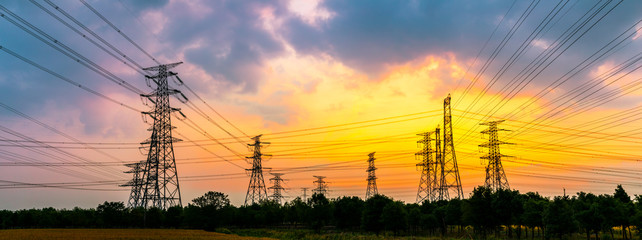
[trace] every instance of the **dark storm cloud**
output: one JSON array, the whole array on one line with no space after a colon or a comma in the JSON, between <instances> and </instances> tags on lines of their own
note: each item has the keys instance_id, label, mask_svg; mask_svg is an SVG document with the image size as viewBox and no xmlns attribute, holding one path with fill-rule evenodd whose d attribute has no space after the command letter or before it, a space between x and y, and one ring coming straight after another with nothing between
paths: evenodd
<instances>
[{"instance_id":1,"label":"dark storm cloud","mask_svg":"<svg viewBox=\"0 0 642 240\"><path fill-rule=\"evenodd\" d=\"M478 43L481 38L489 36L497 20L510 6L510 2L485 3L478 1L385 1L325 1L322 6L335 13L333 18L317 27L308 25L300 19L294 19L286 24L286 37L300 51L305 53L326 52L340 59L348 65L375 76L385 69L386 64L403 63L431 53L456 52L471 56L479 47Z\"/></svg>"},{"instance_id":2,"label":"dark storm cloud","mask_svg":"<svg viewBox=\"0 0 642 240\"><path fill-rule=\"evenodd\" d=\"M208 2L212 12L204 14L194 13L194 9L190 9L183 3L177 3L171 7L185 10L182 14L174 15L169 24L165 26L164 36L170 36L167 40L179 47L188 45L198 42L197 47L190 47L185 52L186 60L199 66L217 80L226 82L239 88L242 93L255 93L258 85L262 78L265 60L268 58L280 55L283 51L283 45L269 32L264 28L260 14L261 10L270 9L274 15L285 14L285 5L280 2L242 1L223 1L219 2Z\"/></svg>"},{"instance_id":3,"label":"dark storm cloud","mask_svg":"<svg viewBox=\"0 0 642 240\"><path fill-rule=\"evenodd\" d=\"M342 1L328 0L322 2L322 6L334 13L333 17L314 26L308 24L299 18L292 18L284 25L283 34L298 52L307 54L326 53L338 59L343 63L364 73L376 80L387 70L385 66L401 64L432 54L440 55L446 52L453 52L459 60L473 59L512 4L511 1L391 1L387 0L375 1ZM621 4L555 61L555 63L579 63L639 19L639 13L642 8L642 1L626 1ZM491 76L498 71L501 67L553 9L558 2L541 1L535 8L486 72ZM599 2L593 1L570 1L556 18L540 36L544 42L552 43L556 39L593 6ZM531 2L525 1L517 1L480 57L479 65L488 59L495 48ZM535 47L529 42L528 51L501 77L493 89L499 89L509 81L544 49ZM568 64L552 64L528 85L541 87L545 86L568 70ZM586 71L569 81L565 88L573 88L590 72ZM639 47L639 41L631 44Z\"/></svg>"}]
</instances>

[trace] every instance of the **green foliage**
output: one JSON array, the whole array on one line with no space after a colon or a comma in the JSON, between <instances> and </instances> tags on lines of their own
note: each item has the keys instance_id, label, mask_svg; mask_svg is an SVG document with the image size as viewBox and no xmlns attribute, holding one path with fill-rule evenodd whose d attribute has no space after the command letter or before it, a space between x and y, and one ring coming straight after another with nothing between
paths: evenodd
<instances>
[{"instance_id":1,"label":"green foliage","mask_svg":"<svg viewBox=\"0 0 642 240\"><path fill-rule=\"evenodd\" d=\"M334 200L334 220L335 218L337 228L344 229L358 229L361 224L361 216L364 206L364 201L357 197L342 197Z\"/></svg>"},{"instance_id":2,"label":"green foliage","mask_svg":"<svg viewBox=\"0 0 642 240\"><path fill-rule=\"evenodd\" d=\"M197 206L203 208L207 207L211 207L217 210L230 205L230 201L227 195L220 192L209 191L202 196L196 198L192 200L192 203Z\"/></svg>"},{"instance_id":3,"label":"green foliage","mask_svg":"<svg viewBox=\"0 0 642 240\"><path fill-rule=\"evenodd\" d=\"M476 233L485 237L488 232L494 230L499 224L498 219L495 215L496 213L492 207L493 200L491 188L481 187L475 188L465 207L464 218L469 224L473 226Z\"/></svg>"},{"instance_id":4,"label":"green foliage","mask_svg":"<svg viewBox=\"0 0 642 240\"><path fill-rule=\"evenodd\" d=\"M408 220L407 221L408 216L404 206L404 203L399 201L391 201L386 204L382 210L381 217L381 222L387 231L394 231L394 235L397 235L402 230L406 229Z\"/></svg>"},{"instance_id":5,"label":"green foliage","mask_svg":"<svg viewBox=\"0 0 642 240\"><path fill-rule=\"evenodd\" d=\"M543 214L543 222L545 226L546 232L546 236L550 237L555 236L561 239L565 235L569 235L577 230L577 223L573 216L573 211L571 207L569 197L555 197L553 201L548 205Z\"/></svg>"},{"instance_id":6,"label":"green foliage","mask_svg":"<svg viewBox=\"0 0 642 240\"><path fill-rule=\"evenodd\" d=\"M362 215L362 219L361 223L364 230L373 232L378 233L384 229L384 226L381 220L383 209L386 205L393 201L392 199L380 194L376 194L370 198L365 201L364 209Z\"/></svg>"},{"instance_id":7,"label":"green foliage","mask_svg":"<svg viewBox=\"0 0 642 240\"><path fill-rule=\"evenodd\" d=\"M188 206L163 209L126 208L122 202L104 202L94 209L56 209L52 208L0 211L0 229L19 228L187 228L230 233L244 232L253 236L272 237L283 239L387 239L402 235L402 239L420 236L429 238L522 239L522 228L529 227L531 239L534 232L542 231L549 238L576 238L630 239L636 236L629 236L630 229L642 229L642 197L636 195L633 201L622 187L618 186L612 195L597 195L581 192L573 197L556 197L552 200L531 192L524 194L511 190L494 191L483 187L476 187L468 199L406 204L382 195L376 195L365 201L357 197L341 197L331 200L320 194L314 194L307 203L297 198L282 205L274 201L264 201L258 204L237 207L229 204L226 194L210 192L193 200Z\"/></svg>"},{"instance_id":8,"label":"green foliage","mask_svg":"<svg viewBox=\"0 0 642 240\"><path fill-rule=\"evenodd\" d=\"M319 231L321 228L330 223L332 216L332 206L327 198L322 194L315 193L309 200L310 208L311 206L310 215L310 219L311 227L316 230Z\"/></svg>"},{"instance_id":9,"label":"green foliage","mask_svg":"<svg viewBox=\"0 0 642 240\"><path fill-rule=\"evenodd\" d=\"M123 219L125 211L125 206L123 202L104 202L103 204L99 204L96 210L99 217L99 224L101 227L108 228L119 227L123 225L122 219Z\"/></svg>"}]
</instances>

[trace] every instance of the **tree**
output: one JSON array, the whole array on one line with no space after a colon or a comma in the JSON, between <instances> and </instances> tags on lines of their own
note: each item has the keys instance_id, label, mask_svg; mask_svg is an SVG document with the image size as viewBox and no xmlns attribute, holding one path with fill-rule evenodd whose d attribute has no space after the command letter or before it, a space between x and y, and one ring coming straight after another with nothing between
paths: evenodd
<instances>
[{"instance_id":1,"label":"tree","mask_svg":"<svg viewBox=\"0 0 642 240\"><path fill-rule=\"evenodd\" d=\"M590 235L593 231L597 239L598 233L602 226L603 218L599 211L599 207L597 202L597 198L594 194L590 193L579 192L573 202L573 208L575 213L575 217L580 227L584 230L586 234L587 240L590 240Z\"/></svg>"},{"instance_id":2,"label":"tree","mask_svg":"<svg viewBox=\"0 0 642 240\"><path fill-rule=\"evenodd\" d=\"M437 222L440 232L443 238L447 233L447 229L446 216L447 206L448 202L445 200L441 200L434 203L435 208L433 209L432 214L435 218Z\"/></svg>"},{"instance_id":3,"label":"tree","mask_svg":"<svg viewBox=\"0 0 642 240\"><path fill-rule=\"evenodd\" d=\"M228 199L228 195L224 194L220 192L209 191L202 196L196 198L192 200L192 203L197 206L202 208L207 207L212 207L217 210L230 205L230 200Z\"/></svg>"},{"instance_id":4,"label":"tree","mask_svg":"<svg viewBox=\"0 0 642 240\"><path fill-rule=\"evenodd\" d=\"M403 203L399 201L391 201L386 204L382 210L381 216L381 220L386 230L393 231L395 237L399 232L407 227L407 220L408 216Z\"/></svg>"},{"instance_id":5,"label":"tree","mask_svg":"<svg viewBox=\"0 0 642 240\"><path fill-rule=\"evenodd\" d=\"M334 201L334 218L336 222L336 226L341 229L354 229L360 227L361 223L361 217L364 205L364 201L357 197L353 196L354 197L343 197L339 198Z\"/></svg>"},{"instance_id":6,"label":"tree","mask_svg":"<svg viewBox=\"0 0 642 240\"><path fill-rule=\"evenodd\" d=\"M508 233L508 238L512 238L512 225L520 222L521 215L523 212L523 206L521 201L519 192L506 189L499 189L492 194L492 207L495 211L495 215L499 223L500 224L506 226Z\"/></svg>"},{"instance_id":7,"label":"tree","mask_svg":"<svg viewBox=\"0 0 642 240\"><path fill-rule=\"evenodd\" d=\"M362 215L362 219L361 223L364 230L374 232L378 234L384 227L381 221L381 216L383 208L389 203L393 201L393 200L383 195L377 194L370 198L365 201L365 203Z\"/></svg>"},{"instance_id":8,"label":"tree","mask_svg":"<svg viewBox=\"0 0 642 240\"><path fill-rule=\"evenodd\" d=\"M122 221L124 214L125 206L123 202L109 202L105 201L103 204L99 204L96 210L102 221L103 227L115 227L122 226Z\"/></svg>"},{"instance_id":9,"label":"tree","mask_svg":"<svg viewBox=\"0 0 642 240\"><path fill-rule=\"evenodd\" d=\"M283 223L285 214L283 213L281 204L274 200L264 200L266 201L261 201L260 206L260 211L264 213L266 218L266 220L265 224L270 225L276 225L281 224Z\"/></svg>"},{"instance_id":10,"label":"tree","mask_svg":"<svg viewBox=\"0 0 642 240\"><path fill-rule=\"evenodd\" d=\"M324 194L315 193L309 200L309 203L311 207L310 216L312 228L316 230L316 231L320 231L322 227L326 225L330 222L332 215L332 207L330 201L326 198Z\"/></svg>"},{"instance_id":11,"label":"tree","mask_svg":"<svg viewBox=\"0 0 642 240\"><path fill-rule=\"evenodd\" d=\"M148 209L147 208L144 219L146 229L147 228L159 228L161 227L163 222L164 222L164 212L161 208L153 207Z\"/></svg>"},{"instance_id":12,"label":"tree","mask_svg":"<svg viewBox=\"0 0 642 240\"><path fill-rule=\"evenodd\" d=\"M436 204L429 202L431 201L425 200L420 206L421 217L420 218L420 225L424 227L426 229L428 229L431 234L434 234L436 227L437 229L440 225L438 220L434 213L435 209L437 208Z\"/></svg>"},{"instance_id":13,"label":"tree","mask_svg":"<svg viewBox=\"0 0 642 240\"><path fill-rule=\"evenodd\" d=\"M613 227L617 226L617 222L621 217L619 213L617 208L617 204L616 199L609 195L600 195L597 200L599 206L598 210L599 214L604 220L602 223L602 229L609 232L612 240L614 237L613 231Z\"/></svg>"},{"instance_id":14,"label":"tree","mask_svg":"<svg viewBox=\"0 0 642 240\"><path fill-rule=\"evenodd\" d=\"M299 196L290 202L285 204L286 214L285 219L296 227L298 223L299 224L303 223L307 223L309 213L311 209L306 203L302 201Z\"/></svg>"},{"instance_id":15,"label":"tree","mask_svg":"<svg viewBox=\"0 0 642 240\"><path fill-rule=\"evenodd\" d=\"M183 219L183 208L180 206L173 206L169 208L168 208L166 212L165 213L165 222L164 226L166 227L175 228L179 228Z\"/></svg>"},{"instance_id":16,"label":"tree","mask_svg":"<svg viewBox=\"0 0 642 240\"><path fill-rule=\"evenodd\" d=\"M631 220L631 224L637 229L638 235L642 235L642 195L637 195L635 196L635 200L634 207L632 213L629 213L632 215Z\"/></svg>"},{"instance_id":17,"label":"tree","mask_svg":"<svg viewBox=\"0 0 642 240\"><path fill-rule=\"evenodd\" d=\"M613 196L616 200L616 207L618 214L618 218L614 220L617 225L621 226L623 239L627 239L627 229L630 235L629 227L631 224L631 216L633 216L634 211L634 207L630 197L626 192L621 185L617 185Z\"/></svg>"},{"instance_id":18,"label":"tree","mask_svg":"<svg viewBox=\"0 0 642 240\"><path fill-rule=\"evenodd\" d=\"M623 188L622 185L617 185L613 197L619 201L623 203L629 203L631 202L631 198L630 197Z\"/></svg>"},{"instance_id":19,"label":"tree","mask_svg":"<svg viewBox=\"0 0 642 240\"><path fill-rule=\"evenodd\" d=\"M529 198L529 199L525 201L523 206L524 210L522 217L522 221L526 226L531 228L531 239L534 239L534 231L536 227L542 227L543 225L542 219L544 210L549 202L544 199Z\"/></svg>"},{"instance_id":20,"label":"tree","mask_svg":"<svg viewBox=\"0 0 642 240\"><path fill-rule=\"evenodd\" d=\"M446 224L452 226L461 226L463 225L462 218L462 201L461 199L455 198L456 199L451 199L448 203L446 207L446 211L445 220Z\"/></svg>"},{"instance_id":21,"label":"tree","mask_svg":"<svg viewBox=\"0 0 642 240\"><path fill-rule=\"evenodd\" d=\"M474 189L471 196L466 203L464 214L464 219L474 227L475 233L484 238L489 230L494 230L499 225L498 220L495 216L495 212L492 207L492 189L481 186Z\"/></svg>"},{"instance_id":22,"label":"tree","mask_svg":"<svg viewBox=\"0 0 642 240\"><path fill-rule=\"evenodd\" d=\"M406 206L406 210L408 214L408 224L412 234L414 235L422 224L422 215L421 210L418 204L414 203L415 204L407 204Z\"/></svg>"},{"instance_id":23,"label":"tree","mask_svg":"<svg viewBox=\"0 0 642 240\"><path fill-rule=\"evenodd\" d=\"M548 205L544 212L543 217L543 221L545 225L545 232L547 237L556 236L560 239L566 234L571 234L577 230L577 223L573 217L573 212L569 202L570 201L568 197L560 197L558 196Z\"/></svg>"}]
</instances>

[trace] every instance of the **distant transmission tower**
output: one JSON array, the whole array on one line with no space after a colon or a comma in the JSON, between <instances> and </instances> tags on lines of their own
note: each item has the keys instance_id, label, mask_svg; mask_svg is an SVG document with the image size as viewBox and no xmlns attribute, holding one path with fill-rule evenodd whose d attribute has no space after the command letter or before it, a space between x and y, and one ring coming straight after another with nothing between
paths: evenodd
<instances>
[{"instance_id":1,"label":"distant transmission tower","mask_svg":"<svg viewBox=\"0 0 642 240\"><path fill-rule=\"evenodd\" d=\"M435 130L435 174L434 181L432 185L437 187L435 189L436 193L434 194L436 198L432 201L444 200L448 190L444 187L444 180L443 182L445 172L444 171L444 167L443 154L442 150L440 130L439 125Z\"/></svg>"},{"instance_id":2,"label":"distant transmission tower","mask_svg":"<svg viewBox=\"0 0 642 240\"><path fill-rule=\"evenodd\" d=\"M251 204L258 203L268 198L263 176L262 157L264 155L268 155L261 153L262 144L269 144L269 142L261 142L259 138L263 135L258 135L251 139L255 142L247 145L253 147L253 156L247 158L252 160L252 164L253 164L251 169L246 169L247 171L251 171L251 175L249 184L245 200L245 205Z\"/></svg>"},{"instance_id":3,"label":"distant transmission tower","mask_svg":"<svg viewBox=\"0 0 642 240\"><path fill-rule=\"evenodd\" d=\"M271 189L273 192L271 198L278 203L281 204L282 200L284 197L282 194L282 192L285 188L280 184L285 180L280 177L284 174L282 173L269 173L275 177L269 179L273 182L273 186L272 186L267 189Z\"/></svg>"},{"instance_id":4,"label":"distant transmission tower","mask_svg":"<svg viewBox=\"0 0 642 240\"><path fill-rule=\"evenodd\" d=\"M303 192L303 199L301 199L305 202L307 202L307 190L310 188L301 188Z\"/></svg>"},{"instance_id":5,"label":"distant transmission tower","mask_svg":"<svg viewBox=\"0 0 642 240\"><path fill-rule=\"evenodd\" d=\"M454 145L452 128L451 101L450 93L444 100L443 106L444 108L444 130L443 141L442 170L441 186L442 192L440 199L444 200L448 200L455 197L460 199L464 198L457 162Z\"/></svg>"},{"instance_id":6,"label":"distant transmission tower","mask_svg":"<svg viewBox=\"0 0 642 240\"><path fill-rule=\"evenodd\" d=\"M368 199L373 196L379 193L377 188L376 181L377 177L375 175L375 170L377 169L375 166L374 160L375 160L374 156L375 152L371 152L373 153L368 154L369 158L368 160L369 166L366 171L368 174L367 182L368 182L366 194L366 199Z\"/></svg>"},{"instance_id":7,"label":"distant transmission tower","mask_svg":"<svg viewBox=\"0 0 642 240\"><path fill-rule=\"evenodd\" d=\"M436 169L437 169L436 161L434 160L433 155L434 152L431 144L432 138L431 136L436 132L424 132L426 133L416 134L419 136L424 136L422 140L417 141L417 143L422 144L422 150L416 153L414 155L422 161L415 165L420 168L421 174L416 200L417 203L421 203L427 200L431 201L435 201L437 197L436 195L438 186Z\"/></svg>"},{"instance_id":8,"label":"distant transmission tower","mask_svg":"<svg viewBox=\"0 0 642 240\"><path fill-rule=\"evenodd\" d=\"M124 172L125 173L129 173L133 174L133 179L127 183L119 186L124 187L131 187L130 196L128 202L128 208L134 208L141 207L141 199L143 182L141 176L142 171L143 173L143 168L145 164L145 160L140 162L126 164L124 165L132 169Z\"/></svg>"},{"instance_id":9,"label":"distant transmission tower","mask_svg":"<svg viewBox=\"0 0 642 240\"><path fill-rule=\"evenodd\" d=\"M313 176L318 179L315 181L314 182L317 188L313 189L313 193L322 194L326 196L327 197L328 188L327 184L324 180L325 176Z\"/></svg>"},{"instance_id":10,"label":"distant transmission tower","mask_svg":"<svg viewBox=\"0 0 642 240\"><path fill-rule=\"evenodd\" d=\"M488 164L486 168L486 173L485 186L495 191L501 189L510 189L508 181L501 162L501 157L509 157L500 153L500 144L511 144L499 140L498 135L498 131L509 131L504 129L498 129L497 124L504 122L504 120L497 121L493 121L479 124L482 125L488 125L487 129L480 132L483 134L488 134L488 141L478 146L488 148L488 154L479 158L488 160Z\"/></svg>"},{"instance_id":11,"label":"distant transmission tower","mask_svg":"<svg viewBox=\"0 0 642 240\"><path fill-rule=\"evenodd\" d=\"M141 144L144 145L149 145L149 149L146 162L144 163L141 180L141 190L140 205L146 208L151 207L166 209L172 206L182 206L181 197L173 147L174 142L181 141L179 139L172 137L171 112L180 112L180 109L170 107L169 96L175 94L183 94L178 90L169 88L168 82L168 78L177 74L167 71L183 62L170 64L162 65L142 69L146 71L156 71L158 74L151 76L146 76L147 80L152 80L156 85L156 89L150 94L141 94L141 96L147 99L155 105L153 111L142 113L153 119L152 134L150 138ZM133 189L138 186L132 186Z\"/></svg>"}]
</instances>

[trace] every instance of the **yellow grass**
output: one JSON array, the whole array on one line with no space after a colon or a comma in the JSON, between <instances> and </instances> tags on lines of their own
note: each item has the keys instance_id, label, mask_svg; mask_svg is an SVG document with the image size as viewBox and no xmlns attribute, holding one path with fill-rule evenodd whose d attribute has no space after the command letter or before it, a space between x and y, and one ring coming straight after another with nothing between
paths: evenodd
<instances>
[{"instance_id":1,"label":"yellow grass","mask_svg":"<svg viewBox=\"0 0 642 240\"><path fill-rule=\"evenodd\" d=\"M96 240L100 239L121 240L131 240L135 239L150 240L190 240L213 239L217 240L240 239L248 240L269 239L267 238L243 237L236 235L208 232L200 230L166 229L12 229L8 230L0 230L0 240L33 240L37 239L66 240Z\"/></svg>"}]
</instances>

